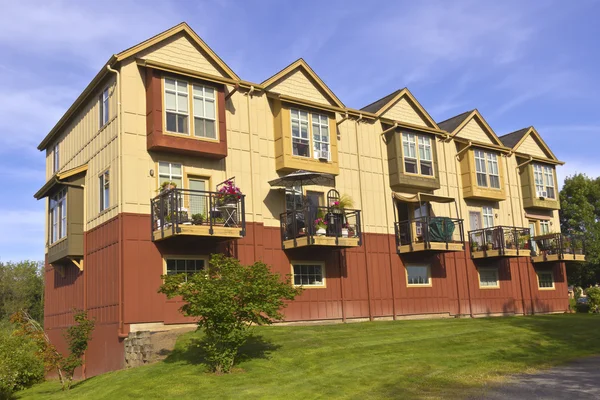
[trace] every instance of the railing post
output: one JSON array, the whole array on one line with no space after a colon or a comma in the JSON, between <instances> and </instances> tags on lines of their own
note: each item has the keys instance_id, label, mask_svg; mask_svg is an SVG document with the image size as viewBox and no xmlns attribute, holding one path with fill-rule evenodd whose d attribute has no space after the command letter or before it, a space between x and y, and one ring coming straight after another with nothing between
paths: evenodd
<instances>
[{"instance_id":1,"label":"railing post","mask_svg":"<svg viewBox=\"0 0 600 400\"><path fill-rule=\"evenodd\" d=\"M241 233L240 231L241 236L245 236L246 232L245 210L245 195L242 195L241 200L241 216L242 226Z\"/></svg>"},{"instance_id":2,"label":"railing post","mask_svg":"<svg viewBox=\"0 0 600 400\"><path fill-rule=\"evenodd\" d=\"M154 220L155 214L154 210L155 206L155 199L151 199L151 218L150 220L151 228L150 232L151 236L151 240L154 241Z\"/></svg>"},{"instance_id":3,"label":"railing post","mask_svg":"<svg viewBox=\"0 0 600 400\"><path fill-rule=\"evenodd\" d=\"M356 215L357 221L357 227L358 239L358 244L359 246L362 245L362 236L361 217L361 211L359 210Z\"/></svg>"},{"instance_id":4,"label":"railing post","mask_svg":"<svg viewBox=\"0 0 600 400\"><path fill-rule=\"evenodd\" d=\"M165 205L164 196L162 193L159 198L160 200L160 216L159 214L160 222L161 234L161 238L164 238L164 232L165 216L164 218L165 212Z\"/></svg>"},{"instance_id":5,"label":"railing post","mask_svg":"<svg viewBox=\"0 0 600 400\"><path fill-rule=\"evenodd\" d=\"M213 193L209 193L209 212L208 210L209 216L209 235L213 235L214 232L213 227L214 220L213 211L214 204Z\"/></svg>"}]
</instances>

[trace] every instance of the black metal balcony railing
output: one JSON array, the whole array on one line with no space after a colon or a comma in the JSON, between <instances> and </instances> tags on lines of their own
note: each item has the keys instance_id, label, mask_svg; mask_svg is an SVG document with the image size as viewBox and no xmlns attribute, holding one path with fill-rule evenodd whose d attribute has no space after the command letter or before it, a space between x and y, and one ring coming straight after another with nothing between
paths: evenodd
<instances>
[{"instance_id":1,"label":"black metal balcony railing","mask_svg":"<svg viewBox=\"0 0 600 400\"><path fill-rule=\"evenodd\" d=\"M544 256L545 260L548 256L557 255L559 259L576 259L576 256L583 256L585 253L585 242L582 236L575 236L558 233L553 233L536 236L532 239L536 242L536 256Z\"/></svg>"},{"instance_id":2,"label":"black metal balcony railing","mask_svg":"<svg viewBox=\"0 0 600 400\"><path fill-rule=\"evenodd\" d=\"M170 229L172 234L180 233L183 225L195 225L208 227L208 235L214 235L214 227L240 228L240 236L244 236L246 227L245 214L245 195L241 195L237 198L225 198L222 193L183 189L173 189L162 192L151 201L151 214L152 232L159 231L163 234Z\"/></svg>"},{"instance_id":3,"label":"black metal balcony railing","mask_svg":"<svg viewBox=\"0 0 600 400\"><path fill-rule=\"evenodd\" d=\"M477 252L482 252L486 253L492 250L495 254L502 255L507 255L507 250L515 250L517 255L529 255L531 252L531 247L530 232L528 228L505 226L494 226L496 227L486 228L468 232L469 240L469 245L472 253Z\"/></svg>"},{"instance_id":4,"label":"black metal balcony railing","mask_svg":"<svg viewBox=\"0 0 600 400\"><path fill-rule=\"evenodd\" d=\"M294 247L298 238L308 237L310 243L314 242L313 238L316 236L333 237L337 246L340 238L358 238L358 245L361 245L361 214L360 210L348 209L343 209L332 207L325 207L307 206L300 209L288 211L280 215L280 221L281 237L282 241L290 240L294 239Z\"/></svg>"},{"instance_id":5,"label":"black metal balcony railing","mask_svg":"<svg viewBox=\"0 0 600 400\"><path fill-rule=\"evenodd\" d=\"M423 243L426 249L432 249L431 243L444 243L447 250L450 243L464 244L464 240L463 219L444 217L434 217L428 216L397 222L395 224L395 233L398 246L410 245L412 250L415 244Z\"/></svg>"}]
</instances>

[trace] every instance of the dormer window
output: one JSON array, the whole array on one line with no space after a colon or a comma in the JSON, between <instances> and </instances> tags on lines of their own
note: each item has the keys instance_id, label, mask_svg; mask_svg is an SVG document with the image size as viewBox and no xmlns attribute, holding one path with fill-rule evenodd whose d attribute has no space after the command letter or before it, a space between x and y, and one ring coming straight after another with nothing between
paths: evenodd
<instances>
[{"instance_id":1,"label":"dormer window","mask_svg":"<svg viewBox=\"0 0 600 400\"><path fill-rule=\"evenodd\" d=\"M552 199L556 199L555 189L554 184L554 169L550 166L538 164L534 164L534 178L536 189L536 193L537 197L540 197Z\"/></svg>"},{"instance_id":2,"label":"dormer window","mask_svg":"<svg viewBox=\"0 0 600 400\"><path fill-rule=\"evenodd\" d=\"M292 149L294 156L311 158L330 161L329 116L317 113L310 113L296 109L290 109L291 123ZM311 151L311 140L312 142L312 154Z\"/></svg>"},{"instance_id":3,"label":"dormer window","mask_svg":"<svg viewBox=\"0 0 600 400\"><path fill-rule=\"evenodd\" d=\"M418 174L428 176L433 176L433 162L431 137L426 135L404 132L402 134L402 138L404 158L404 165L406 173ZM418 153L417 150L417 144L418 146Z\"/></svg>"},{"instance_id":4,"label":"dormer window","mask_svg":"<svg viewBox=\"0 0 600 400\"><path fill-rule=\"evenodd\" d=\"M498 189L500 188L500 180L498 162L498 157L496 153L476 149L474 152L476 172L477 185L481 187L488 187Z\"/></svg>"}]
</instances>

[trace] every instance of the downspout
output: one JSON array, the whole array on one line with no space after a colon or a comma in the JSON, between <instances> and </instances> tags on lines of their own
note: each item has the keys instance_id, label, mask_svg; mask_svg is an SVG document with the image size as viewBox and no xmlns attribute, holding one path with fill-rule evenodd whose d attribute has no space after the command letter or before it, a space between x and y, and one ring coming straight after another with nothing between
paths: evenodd
<instances>
[{"instance_id":1,"label":"downspout","mask_svg":"<svg viewBox=\"0 0 600 400\"><path fill-rule=\"evenodd\" d=\"M510 153L504 157L506 158L505 165L505 169L506 171L508 188L510 201L510 207L512 219L513 227L515 227L515 216L513 204L511 184L510 175L510 171L508 165L508 158L510 155Z\"/></svg>"},{"instance_id":2,"label":"downspout","mask_svg":"<svg viewBox=\"0 0 600 400\"><path fill-rule=\"evenodd\" d=\"M123 119L121 95L122 94L121 85L121 79L120 72L107 64L107 70L116 75L117 93L117 115L118 119L117 132L118 162L117 161L118 175L117 202L117 212L121 215L122 207L123 171L122 167L123 163L122 140L123 142L122 133ZM118 252L118 321L118 338L125 338L129 335L124 332L124 285L123 250L123 228L122 219L119 215L118 224L119 239Z\"/></svg>"},{"instance_id":3,"label":"downspout","mask_svg":"<svg viewBox=\"0 0 600 400\"><path fill-rule=\"evenodd\" d=\"M360 114L360 118L355 121L355 134L357 149L357 165L359 173L358 175L359 185L359 189L361 201L361 205L365 204L363 196L363 188L361 174L360 155L360 151L358 130L359 122L362 118L362 114ZM369 273L369 269L367 263L368 258L367 255L367 242L368 241L364 240L364 257L366 277L367 290L369 319L371 321L373 320L371 300ZM366 234L364 231L363 236L366 240Z\"/></svg>"}]
</instances>

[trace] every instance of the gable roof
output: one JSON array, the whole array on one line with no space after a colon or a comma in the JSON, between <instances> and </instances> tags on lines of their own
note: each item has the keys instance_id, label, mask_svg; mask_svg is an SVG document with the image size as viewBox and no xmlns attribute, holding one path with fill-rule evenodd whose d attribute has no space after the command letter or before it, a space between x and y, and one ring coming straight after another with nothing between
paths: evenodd
<instances>
[{"instance_id":1,"label":"gable roof","mask_svg":"<svg viewBox=\"0 0 600 400\"><path fill-rule=\"evenodd\" d=\"M373 113L378 117L383 114L403 97L407 97L410 103L412 103L423 116L427 122L431 124L431 126L437 129L438 125L417 100L411 92L406 88L399 89L380 99L360 109L363 111Z\"/></svg>"},{"instance_id":2,"label":"gable roof","mask_svg":"<svg viewBox=\"0 0 600 400\"><path fill-rule=\"evenodd\" d=\"M563 164L557 158L547 145L533 126L529 126L531 127L521 129L517 131L504 135L500 138L503 142L507 146L512 148L513 152L517 152L518 149L523 143L527 138L531 136L548 156L548 159Z\"/></svg>"},{"instance_id":3,"label":"gable roof","mask_svg":"<svg viewBox=\"0 0 600 400\"><path fill-rule=\"evenodd\" d=\"M306 73L315 83L318 88L323 91L326 96L337 106L341 108L345 108L344 104L340 100L306 62L304 59L300 58L293 62L286 67L259 84L267 90L281 79L287 75L298 69Z\"/></svg>"},{"instance_id":4,"label":"gable roof","mask_svg":"<svg viewBox=\"0 0 600 400\"><path fill-rule=\"evenodd\" d=\"M446 120L439 123L440 128L446 130L452 137L456 137L463 127L465 127L471 120L475 119L480 122L487 133L495 144L502 147L505 146L477 109L473 109Z\"/></svg>"},{"instance_id":5,"label":"gable roof","mask_svg":"<svg viewBox=\"0 0 600 400\"><path fill-rule=\"evenodd\" d=\"M183 22L117 54L112 55L92 80L76 99L37 147L39 151L46 149L62 127L69 121L72 116L87 99L100 83L111 73L106 67L113 67L118 63L141 52L158 43L183 32L195 44L200 47L219 68L231 79L238 81L241 80L210 47L199 37L187 23Z\"/></svg>"}]
</instances>

